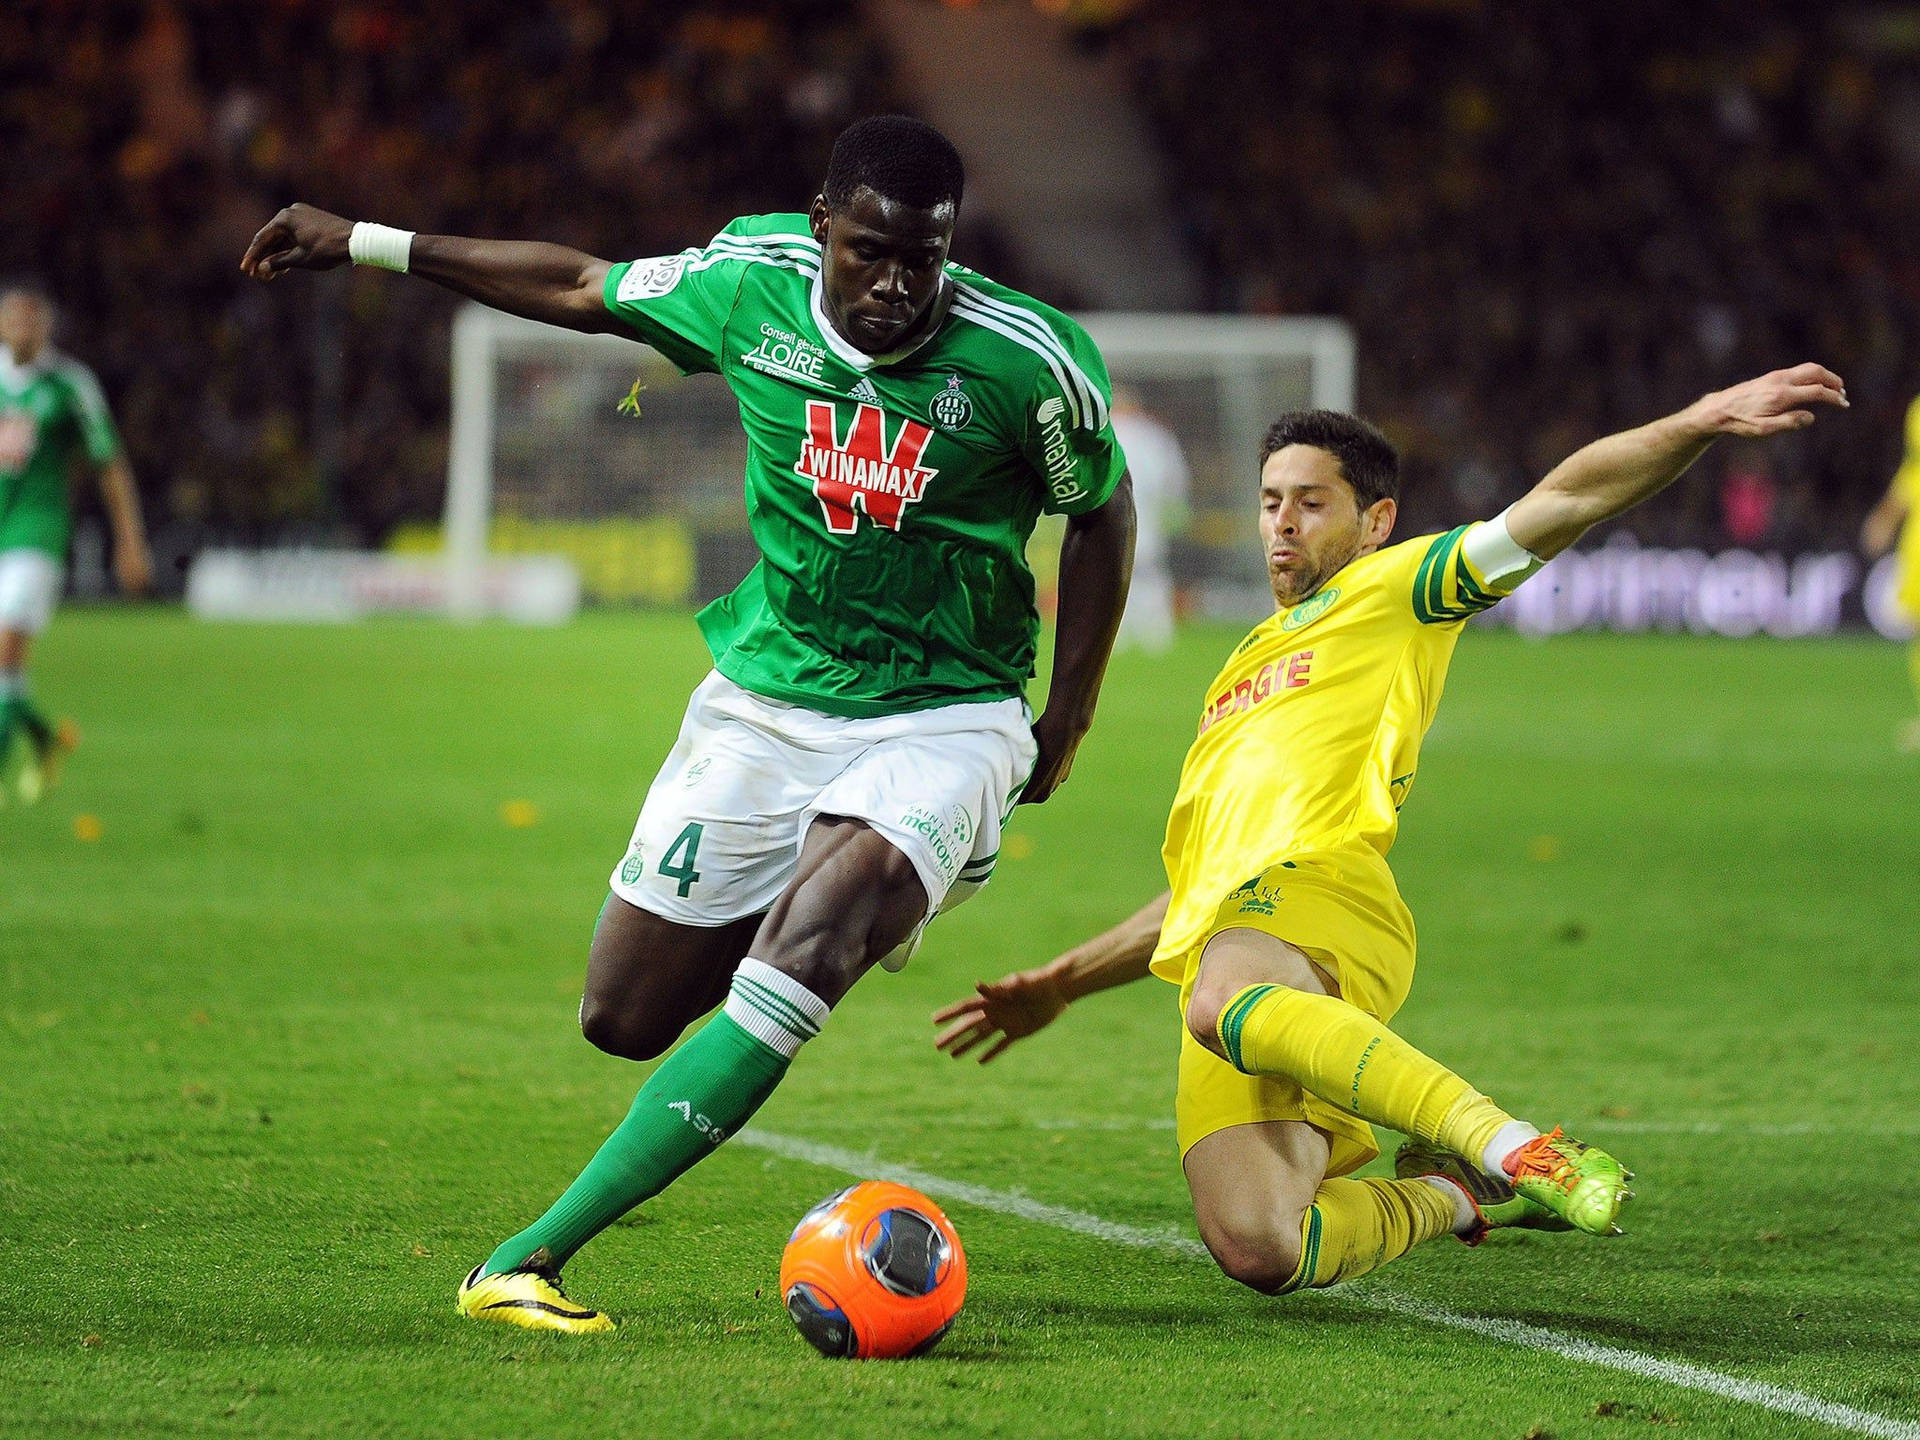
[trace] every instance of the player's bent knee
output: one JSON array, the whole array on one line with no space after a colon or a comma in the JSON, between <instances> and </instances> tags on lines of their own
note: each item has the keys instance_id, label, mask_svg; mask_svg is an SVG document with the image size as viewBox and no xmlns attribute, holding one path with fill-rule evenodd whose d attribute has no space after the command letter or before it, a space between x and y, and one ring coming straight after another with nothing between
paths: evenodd
<instances>
[{"instance_id":1,"label":"player's bent knee","mask_svg":"<svg viewBox=\"0 0 1920 1440\"><path fill-rule=\"evenodd\" d=\"M1264 1294L1275 1294L1284 1290L1297 1274L1300 1260L1300 1244L1297 1226L1290 1234L1283 1227L1261 1227L1203 1233L1203 1239L1221 1271L1230 1279Z\"/></svg>"},{"instance_id":2,"label":"player's bent knee","mask_svg":"<svg viewBox=\"0 0 1920 1440\"><path fill-rule=\"evenodd\" d=\"M1213 1053L1224 1056L1224 1050L1218 1034L1219 1018L1233 995L1216 993L1221 987L1210 985L1204 971L1189 997L1185 1012L1185 1021L1188 1031L1196 1041Z\"/></svg>"},{"instance_id":3,"label":"player's bent knee","mask_svg":"<svg viewBox=\"0 0 1920 1440\"><path fill-rule=\"evenodd\" d=\"M665 1052L678 1036L678 1030L668 1033L666 1027L651 1023L589 994L582 1003L579 1019L583 1036L596 1048L616 1057L636 1061L652 1060Z\"/></svg>"}]
</instances>

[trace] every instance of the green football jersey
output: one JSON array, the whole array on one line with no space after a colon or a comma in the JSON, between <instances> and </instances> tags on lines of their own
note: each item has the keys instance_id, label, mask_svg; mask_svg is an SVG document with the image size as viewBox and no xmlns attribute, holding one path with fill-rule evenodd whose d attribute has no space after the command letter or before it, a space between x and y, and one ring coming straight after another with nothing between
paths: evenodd
<instances>
[{"instance_id":1,"label":"green football jersey","mask_svg":"<svg viewBox=\"0 0 1920 1440\"><path fill-rule=\"evenodd\" d=\"M1125 468L1109 419L1110 385L1102 359L1082 329L1059 312L955 264L946 266L954 301L939 327L905 350L877 358L861 353L833 329L822 306L821 250L800 213L736 219L705 248L613 266L603 295L609 311L686 372L718 372L735 393L747 439L746 514L762 558L738 589L702 610L698 619L719 671L752 692L834 714L863 717L1020 694L1032 673L1039 625L1025 545L1041 512L1079 513L1106 503Z\"/></svg>"},{"instance_id":2,"label":"green football jersey","mask_svg":"<svg viewBox=\"0 0 1920 1440\"><path fill-rule=\"evenodd\" d=\"M43 352L31 365L21 366L0 346L0 551L23 548L40 550L64 558L71 531L69 477L75 452L83 450L96 465L103 465L120 454L120 442L97 381L83 364L53 352Z\"/></svg>"}]
</instances>

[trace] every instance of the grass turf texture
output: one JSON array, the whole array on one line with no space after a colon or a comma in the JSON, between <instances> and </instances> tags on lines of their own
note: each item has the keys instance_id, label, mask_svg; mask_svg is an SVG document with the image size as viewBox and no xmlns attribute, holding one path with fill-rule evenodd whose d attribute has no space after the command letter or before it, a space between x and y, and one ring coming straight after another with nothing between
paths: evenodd
<instances>
[{"instance_id":1,"label":"grass turf texture","mask_svg":"<svg viewBox=\"0 0 1920 1440\"><path fill-rule=\"evenodd\" d=\"M691 625L675 617L594 617L558 633L397 623L338 629L211 628L168 615L70 612L45 639L37 684L87 732L65 789L37 811L0 811L0 1435L795 1434L1617 1436L1669 1419L1694 1435L1836 1434L1818 1425L1369 1310L1335 1296L1267 1301L1186 1257L1124 1249L963 1204L950 1207L974 1267L968 1309L934 1357L895 1366L824 1362L791 1331L774 1289L786 1229L846 1175L732 1145L576 1259L570 1288L623 1319L617 1335L576 1342L458 1321L451 1300L460 1275L549 1201L623 1113L643 1072L590 1050L573 1026L587 933L641 797L705 661ZM1439 1243L1357 1286L1527 1322L1920 1421L1915 1028L1920 999L1920 767L1889 744L1904 698L1897 652L1882 645L1573 638L1542 646L1477 632L1463 642L1394 861L1422 929L1422 970L1402 1028L1522 1113L1607 1141L1641 1174L1627 1239L1504 1235L1477 1252ZM975 979L1041 960L1155 893L1160 825L1205 682L1234 636L1204 629L1159 664L1123 656L1069 787L1043 810L1024 810L989 893L941 921L909 971L863 982L756 1125L1142 1226L1192 1229L1168 1126L1176 1033L1172 991L1154 981L1093 1000L984 1071L934 1054L926 1015Z\"/></svg>"}]
</instances>

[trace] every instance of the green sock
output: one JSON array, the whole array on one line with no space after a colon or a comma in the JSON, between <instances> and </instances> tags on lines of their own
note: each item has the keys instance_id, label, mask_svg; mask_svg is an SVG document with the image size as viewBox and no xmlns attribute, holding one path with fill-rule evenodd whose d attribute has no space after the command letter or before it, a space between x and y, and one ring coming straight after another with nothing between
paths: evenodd
<instances>
[{"instance_id":1,"label":"green sock","mask_svg":"<svg viewBox=\"0 0 1920 1440\"><path fill-rule=\"evenodd\" d=\"M5 748L16 728L24 729L37 750L44 751L54 734L52 725L28 698L23 683L0 707L0 754L4 753Z\"/></svg>"},{"instance_id":2,"label":"green sock","mask_svg":"<svg viewBox=\"0 0 1920 1440\"><path fill-rule=\"evenodd\" d=\"M26 696L21 696L17 702L20 723L27 731L37 750L43 752L51 745L54 735L54 729L51 723Z\"/></svg>"},{"instance_id":3,"label":"green sock","mask_svg":"<svg viewBox=\"0 0 1920 1440\"><path fill-rule=\"evenodd\" d=\"M659 1193L744 1124L777 1087L802 1042L818 1033L829 1007L802 985L750 957L736 973L725 1009L680 1046L645 1082L628 1114L573 1183L536 1222L498 1247L484 1264L487 1275L533 1265L557 1271L590 1239L638 1204Z\"/></svg>"}]
</instances>

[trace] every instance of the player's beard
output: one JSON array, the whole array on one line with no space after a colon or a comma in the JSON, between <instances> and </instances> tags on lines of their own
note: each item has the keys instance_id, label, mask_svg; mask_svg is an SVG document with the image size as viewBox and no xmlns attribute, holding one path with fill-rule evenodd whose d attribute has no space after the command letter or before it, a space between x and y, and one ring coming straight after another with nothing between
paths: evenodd
<instances>
[{"instance_id":1,"label":"player's beard","mask_svg":"<svg viewBox=\"0 0 1920 1440\"><path fill-rule=\"evenodd\" d=\"M1317 563L1310 572L1298 569L1276 570L1269 564L1269 582L1278 610L1288 609L1311 597L1332 577L1357 557L1360 548L1356 545L1336 556L1316 557Z\"/></svg>"}]
</instances>

